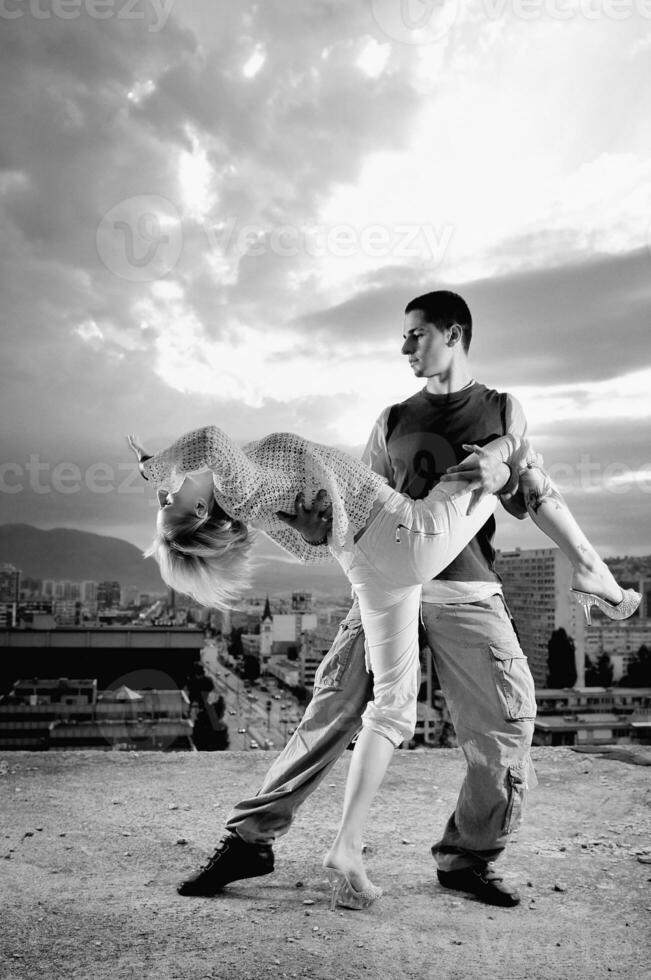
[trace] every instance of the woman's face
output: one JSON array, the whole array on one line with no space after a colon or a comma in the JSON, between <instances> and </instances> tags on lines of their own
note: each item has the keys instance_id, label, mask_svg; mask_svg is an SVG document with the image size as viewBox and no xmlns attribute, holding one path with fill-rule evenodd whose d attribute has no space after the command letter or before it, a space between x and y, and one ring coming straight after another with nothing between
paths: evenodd
<instances>
[{"instance_id":1,"label":"woman's face","mask_svg":"<svg viewBox=\"0 0 651 980\"><path fill-rule=\"evenodd\" d=\"M172 519L177 520L181 517L191 514L201 517L207 513L213 500L212 487L212 475L209 471L204 473L187 476L179 490L173 493L162 490L157 491L159 506L157 517L157 525L162 530L166 528Z\"/></svg>"}]
</instances>

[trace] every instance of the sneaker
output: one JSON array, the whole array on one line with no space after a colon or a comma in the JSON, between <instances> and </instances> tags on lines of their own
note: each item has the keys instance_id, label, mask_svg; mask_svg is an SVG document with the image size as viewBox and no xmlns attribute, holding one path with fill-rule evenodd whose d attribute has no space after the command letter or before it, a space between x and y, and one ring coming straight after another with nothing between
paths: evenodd
<instances>
[{"instance_id":1,"label":"sneaker","mask_svg":"<svg viewBox=\"0 0 651 980\"><path fill-rule=\"evenodd\" d=\"M226 884L238 880L271 874L274 869L274 857L271 845L248 844L236 834L229 833L222 838L214 853L205 865L187 879L180 883L177 888L178 894L186 896L208 896L218 893Z\"/></svg>"},{"instance_id":2,"label":"sneaker","mask_svg":"<svg viewBox=\"0 0 651 980\"><path fill-rule=\"evenodd\" d=\"M473 894L487 904L504 907L514 907L520 903L521 898L516 889L509 887L497 873L489 866L479 867L475 866L454 871L437 871L438 880L443 887Z\"/></svg>"}]
</instances>

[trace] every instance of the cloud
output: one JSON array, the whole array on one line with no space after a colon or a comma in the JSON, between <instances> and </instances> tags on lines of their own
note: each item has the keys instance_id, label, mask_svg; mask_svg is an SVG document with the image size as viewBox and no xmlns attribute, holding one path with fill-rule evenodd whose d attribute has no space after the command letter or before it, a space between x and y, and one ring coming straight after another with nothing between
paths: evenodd
<instances>
[{"instance_id":1,"label":"cloud","mask_svg":"<svg viewBox=\"0 0 651 980\"><path fill-rule=\"evenodd\" d=\"M625 422L640 417L642 371L649 367L649 252L640 248L650 213L649 140L640 93L648 89L648 63L638 56L622 74L619 50L633 50L634 25L533 23L462 17L441 45L412 46L386 36L368 4L214 3L175 4L170 18L153 31L154 6L143 4L149 20L25 16L4 23L0 38L0 228L3 354L0 372L2 459L23 464L35 452L52 467L67 460L84 472L97 460L120 466L123 433L134 428L153 441L167 442L182 430L214 420L242 441L276 430L299 431L312 438L359 448L380 408L412 393L415 381L398 353L405 301L428 288L454 283L471 301L477 327L472 351L479 378L521 395L547 453L570 458L590 442L600 400L614 425L598 424L606 456L639 467L639 435ZM2 519L141 529L150 515L141 498L90 492L40 494L28 485L22 495L1 495ZM403 225L420 229L414 254L405 251ZM379 251L365 235L378 228L389 236ZM338 228L353 238L351 254L341 247Z\"/></svg>"},{"instance_id":2,"label":"cloud","mask_svg":"<svg viewBox=\"0 0 651 980\"><path fill-rule=\"evenodd\" d=\"M414 283L413 274L405 273L403 283L367 288L349 299L330 308L315 311L300 318L299 325L325 343L344 344L361 349L371 340L378 344L399 343L404 306L414 296L432 289L453 288L468 300L475 321L471 355L480 372L498 386L513 388L529 384L553 385L597 381L615 377L651 363L651 253L644 249L620 256L604 256L558 267L519 271L486 279L452 284L435 278Z\"/></svg>"}]
</instances>

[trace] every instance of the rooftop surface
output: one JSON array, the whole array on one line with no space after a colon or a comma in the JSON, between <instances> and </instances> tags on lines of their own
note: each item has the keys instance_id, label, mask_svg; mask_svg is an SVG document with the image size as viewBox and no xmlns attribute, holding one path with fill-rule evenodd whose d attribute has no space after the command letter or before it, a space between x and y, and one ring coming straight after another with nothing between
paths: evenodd
<instances>
[{"instance_id":1,"label":"rooftop surface","mask_svg":"<svg viewBox=\"0 0 651 980\"><path fill-rule=\"evenodd\" d=\"M611 757L557 748L534 748L532 753L540 785L530 796L528 814L500 864L508 880L519 885L523 899L518 909L501 910L439 887L429 850L452 809L464 773L460 749L398 752L376 803L367 836L370 877L385 888L385 895L367 912L330 911L320 861L336 829L350 755L345 756L301 809L291 832L277 843L275 874L234 884L212 899L179 897L175 883L204 860L216 844L232 803L255 791L274 753L137 753L92 751L0 754L0 894L2 909L0 976L5 980L120 980L310 978L325 980L414 978L418 980L593 980L647 976L651 893L650 749L621 747Z\"/></svg>"}]
</instances>

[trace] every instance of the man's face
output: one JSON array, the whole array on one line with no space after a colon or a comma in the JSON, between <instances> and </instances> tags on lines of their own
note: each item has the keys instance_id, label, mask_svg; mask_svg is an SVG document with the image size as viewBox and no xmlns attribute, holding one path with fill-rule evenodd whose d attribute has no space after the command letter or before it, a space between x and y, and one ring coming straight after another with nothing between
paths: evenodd
<instances>
[{"instance_id":1,"label":"man's face","mask_svg":"<svg viewBox=\"0 0 651 980\"><path fill-rule=\"evenodd\" d=\"M430 377L441 374L449 368L454 348L447 345L447 332L442 332L433 324L426 321L422 311L415 310L405 315L403 336L404 342L401 349L401 353L407 356L411 367L416 377Z\"/></svg>"}]
</instances>

